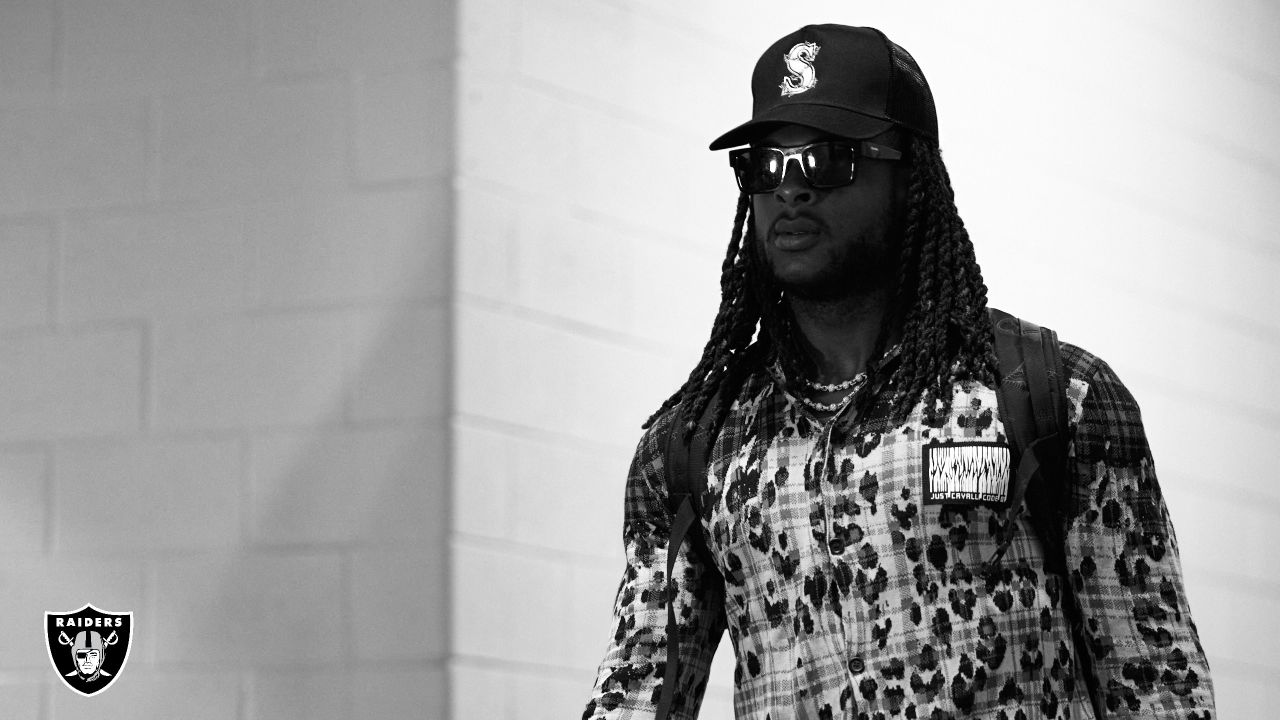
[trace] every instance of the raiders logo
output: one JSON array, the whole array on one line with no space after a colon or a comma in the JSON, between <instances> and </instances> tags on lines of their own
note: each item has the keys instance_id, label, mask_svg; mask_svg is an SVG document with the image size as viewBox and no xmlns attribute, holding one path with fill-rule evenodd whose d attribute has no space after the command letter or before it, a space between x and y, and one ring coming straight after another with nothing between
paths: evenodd
<instances>
[{"instance_id":1,"label":"raiders logo","mask_svg":"<svg viewBox=\"0 0 1280 720\"><path fill-rule=\"evenodd\" d=\"M133 612L115 613L100 611L87 604L82 609L68 613L45 612L46 639L52 665L64 684L72 690L87 697L103 691L113 683L126 663L132 639Z\"/></svg>"}]
</instances>

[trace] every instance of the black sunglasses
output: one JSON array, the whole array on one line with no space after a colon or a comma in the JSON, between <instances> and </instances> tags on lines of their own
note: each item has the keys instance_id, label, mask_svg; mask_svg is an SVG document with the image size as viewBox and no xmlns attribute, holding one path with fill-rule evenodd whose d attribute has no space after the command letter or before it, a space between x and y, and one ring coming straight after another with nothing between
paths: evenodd
<instances>
[{"instance_id":1,"label":"black sunglasses","mask_svg":"<svg viewBox=\"0 0 1280 720\"><path fill-rule=\"evenodd\" d=\"M853 183L856 175L856 161L858 157L885 160L900 160L901 152L894 148L865 141L854 143L842 141L822 141L795 148L751 147L731 151L729 157L739 188L746 193L760 193L772 191L782 183L789 160L796 158L804 178L813 188L835 188Z\"/></svg>"}]
</instances>

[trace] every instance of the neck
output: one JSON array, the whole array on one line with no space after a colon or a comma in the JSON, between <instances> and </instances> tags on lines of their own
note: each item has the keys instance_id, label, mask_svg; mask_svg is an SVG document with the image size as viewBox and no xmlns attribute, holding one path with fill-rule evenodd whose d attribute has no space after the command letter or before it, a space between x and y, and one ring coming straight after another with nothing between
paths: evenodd
<instances>
[{"instance_id":1,"label":"neck","mask_svg":"<svg viewBox=\"0 0 1280 720\"><path fill-rule=\"evenodd\" d=\"M853 377L864 370L874 351L879 334L890 305L890 290L884 289L876 292L831 300L807 299L793 295L788 299L797 327L805 338L819 375L813 380L825 383L837 382ZM901 328L890 327L886 347L900 340Z\"/></svg>"}]
</instances>

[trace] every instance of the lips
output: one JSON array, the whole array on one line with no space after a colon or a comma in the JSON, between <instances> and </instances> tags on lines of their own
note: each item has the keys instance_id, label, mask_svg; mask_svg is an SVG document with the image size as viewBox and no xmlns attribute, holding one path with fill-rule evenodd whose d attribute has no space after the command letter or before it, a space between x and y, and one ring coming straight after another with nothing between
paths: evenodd
<instances>
[{"instance_id":1,"label":"lips","mask_svg":"<svg viewBox=\"0 0 1280 720\"><path fill-rule=\"evenodd\" d=\"M816 221L812 219L800 217L801 218L781 218L774 223L774 232L777 234L799 234L814 233L818 232L820 228L820 224Z\"/></svg>"},{"instance_id":2,"label":"lips","mask_svg":"<svg viewBox=\"0 0 1280 720\"><path fill-rule=\"evenodd\" d=\"M773 230L774 245L780 249L793 251L806 249L817 243L819 233L821 229L821 224L810 218L798 217L800 218L781 218L774 223Z\"/></svg>"}]
</instances>

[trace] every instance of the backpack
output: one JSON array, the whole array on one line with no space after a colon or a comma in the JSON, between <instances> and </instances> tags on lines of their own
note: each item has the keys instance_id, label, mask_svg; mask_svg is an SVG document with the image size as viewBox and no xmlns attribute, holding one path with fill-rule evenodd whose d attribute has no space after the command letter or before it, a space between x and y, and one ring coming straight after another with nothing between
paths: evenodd
<instances>
[{"instance_id":1,"label":"backpack","mask_svg":"<svg viewBox=\"0 0 1280 720\"><path fill-rule=\"evenodd\" d=\"M998 366L997 404L1011 451L1013 476L1007 520L1009 529L1025 504L1032 514L1031 523L1045 550L1045 568L1063 578L1062 605L1075 641L1077 664L1086 679L1092 678L1089 653L1084 648L1080 609L1066 572L1065 539L1063 535L1070 498L1067 479L1067 419L1063 367L1056 333L990 307ZM678 549L687 537L706 568L720 576L699 522L710 452L714 439L711 428L720 395L718 391L709 403L687 443L678 423L672 424L665 445L664 461L669 507L672 513L665 577L668 584L667 657L656 720L668 720L679 672L679 636L671 581ZM997 568L1013 537L1008 530L990 564ZM680 418L683 403L673 411ZM1096 706L1097 717L1103 717Z\"/></svg>"}]
</instances>

